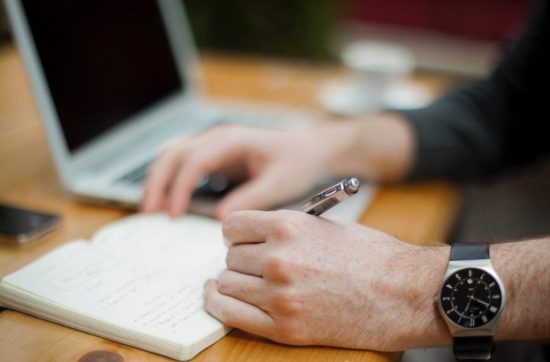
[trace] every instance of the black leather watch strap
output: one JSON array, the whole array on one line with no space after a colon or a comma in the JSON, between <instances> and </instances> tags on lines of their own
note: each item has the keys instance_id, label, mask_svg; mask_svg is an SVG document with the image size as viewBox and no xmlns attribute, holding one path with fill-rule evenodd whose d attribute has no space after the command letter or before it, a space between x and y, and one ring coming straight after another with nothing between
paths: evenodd
<instances>
[{"instance_id":1,"label":"black leather watch strap","mask_svg":"<svg viewBox=\"0 0 550 362\"><path fill-rule=\"evenodd\" d=\"M473 336L471 337L457 337L453 338L453 348L455 356L458 361L483 361L490 360L494 349L493 337L489 336ZM490 258L489 249L489 245L486 243L454 243L451 248L450 261L469 260L481 260Z\"/></svg>"},{"instance_id":2,"label":"black leather watch strap","mask_svg":"<svg viewBox=\"0 0 550 362\"><path fill-rule=\"evenodd\" d=\"M451 248L450 261L462 260L470 260L489 259L489 245L486 243L454 243Z\"/></svg>"},{"instance_id":3,"label":"black leather watch strap","mask_svg":"<svg viewBox=\"0 0 550 362\"><path fill-rule=\"evenodd\" d=\"M480 336L478 337L457 337L453 338L453 349L455 356L458 361L485 361L490 360L495 348L492 337L488 336Z\"/></svg>"}]
</instances>

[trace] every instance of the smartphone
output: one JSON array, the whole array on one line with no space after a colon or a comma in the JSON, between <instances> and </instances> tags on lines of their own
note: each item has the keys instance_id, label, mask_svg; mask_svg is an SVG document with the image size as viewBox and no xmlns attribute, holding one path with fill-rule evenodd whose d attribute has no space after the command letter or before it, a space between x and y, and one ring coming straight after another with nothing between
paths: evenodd
<instances>
[{"instance_id":1,"label":"smartphone","mask_svg":"<svg viewBox=\"0 0 550 362\"><path fill-rule=\"evenodd\" d=\"M37 239L50 232L60 225L61 219L58 215L34 210L25 209L9 205L0 204L0 240L20 244L24 244Z\"/></svg>"}]
</instances>

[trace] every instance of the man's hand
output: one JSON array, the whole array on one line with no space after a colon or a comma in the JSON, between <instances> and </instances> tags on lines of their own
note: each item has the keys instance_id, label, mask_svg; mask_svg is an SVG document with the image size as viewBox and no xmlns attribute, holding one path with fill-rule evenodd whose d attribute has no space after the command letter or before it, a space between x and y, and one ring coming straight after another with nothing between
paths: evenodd
<instances>
[{"instance_id":1,"label":"man's hand","mask_svg":"<svg viewBox=\"0 0 550 362\"><path fill-rule=\"evenodd\" d=\"M186 211L192 193L200 179L204 176L229 169L244 169L245 182L222 200L217 211L220 218L231 211L243 209L266 209L290 201L307 193L322 176L345 177L354 176L379 181L393 181L401 179L410 167L413 153L413 136L408 123L397 115L384 115L370 118L326 124L304 130L282 131L245 127L227 124L215 127L195 137L176 142L166 149L154 163L146 179L142 207L147 213L166 209L174 217Z\"/></svg>"},{"instance_id":2,"label":"man's hand","mask_svg":"<svg viewBox=\"0 0 550 362\"><path fill-rule=\"evenodd\" d=\"M382 350L403 350L408 348L445 343L450 340L448 330L436 312L434 298L448 260L449 247L423 248L404 243L386 234L352 223L337 222L293 211L262 212L258 211L243 211L230 214L223 223L223 233L228 244L227 269L215 280L207 281L204 304L209 312L226 324L279 342L298 345L325 345Z\"/></svg>"},{"instance_id":3,"label":"man's hand","mask_svg":"<svg viewBox=\"0 0 550 362\"><path fill-rule=\"evenodd\" d=\"M146 180L143 205L144 211L168 210L172 216L176 216L184 212L188 205L190 197L201 177L233 166L245 170L246 181L222 201L218 209L218 215L221 219L229 211L240 209L264 209L286 202L303 195L326 173L330 172L330 165L337 163L340 156L350 139L342 134L341 130L347 131L341 127L321 127L314 129L299 131L279 131L230 125L220 125L191 139L175 143L170 147L156 160Z\"/></svg>"}]
</instances>

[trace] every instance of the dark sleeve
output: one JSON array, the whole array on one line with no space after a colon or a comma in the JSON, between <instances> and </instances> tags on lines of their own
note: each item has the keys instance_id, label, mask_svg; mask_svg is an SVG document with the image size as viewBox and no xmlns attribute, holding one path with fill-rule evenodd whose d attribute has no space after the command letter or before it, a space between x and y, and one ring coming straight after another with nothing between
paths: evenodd
<instances>
[{"instance_id":1,"label":"dark sleeve","mask_svg":"<svg viewBox=\"0 0 550 362\"><path fill-rule=\"evenodd\" d=\"M509 166L530 161L549 149L550 139L547 129L550 122L550 113L548 109L550 102L550 39L548 5L548 0L543 0L538 2L529 25L489 78L455 91L442 97L426 108L401 112L409 119L417 137L417 150L415 164L409 176L412 179L432 177L442 177L460 179L491 172Z\"/></svg>"}]
</instances>

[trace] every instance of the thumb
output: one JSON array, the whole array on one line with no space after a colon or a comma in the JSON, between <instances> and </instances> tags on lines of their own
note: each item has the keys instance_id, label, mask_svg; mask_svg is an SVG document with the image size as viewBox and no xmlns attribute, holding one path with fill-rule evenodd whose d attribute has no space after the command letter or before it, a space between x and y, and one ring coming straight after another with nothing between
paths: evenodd
<instances>
[{"instance_id":1,"label":"thumb","mask_svg":"<svg viewBox=\"0 0 550 362\"><path fill-rule=\"evenodd\" d=\"M240 186L225 197L221 202L217 210L218 218L223 219L229 213L233 211L247 209L266 209L282 202L286 201L284 197L285 194L277 185L281 183L277 181L281 176L281 172L264 172L257 177L250 180Z\"/></svg>"}]
</instances>

